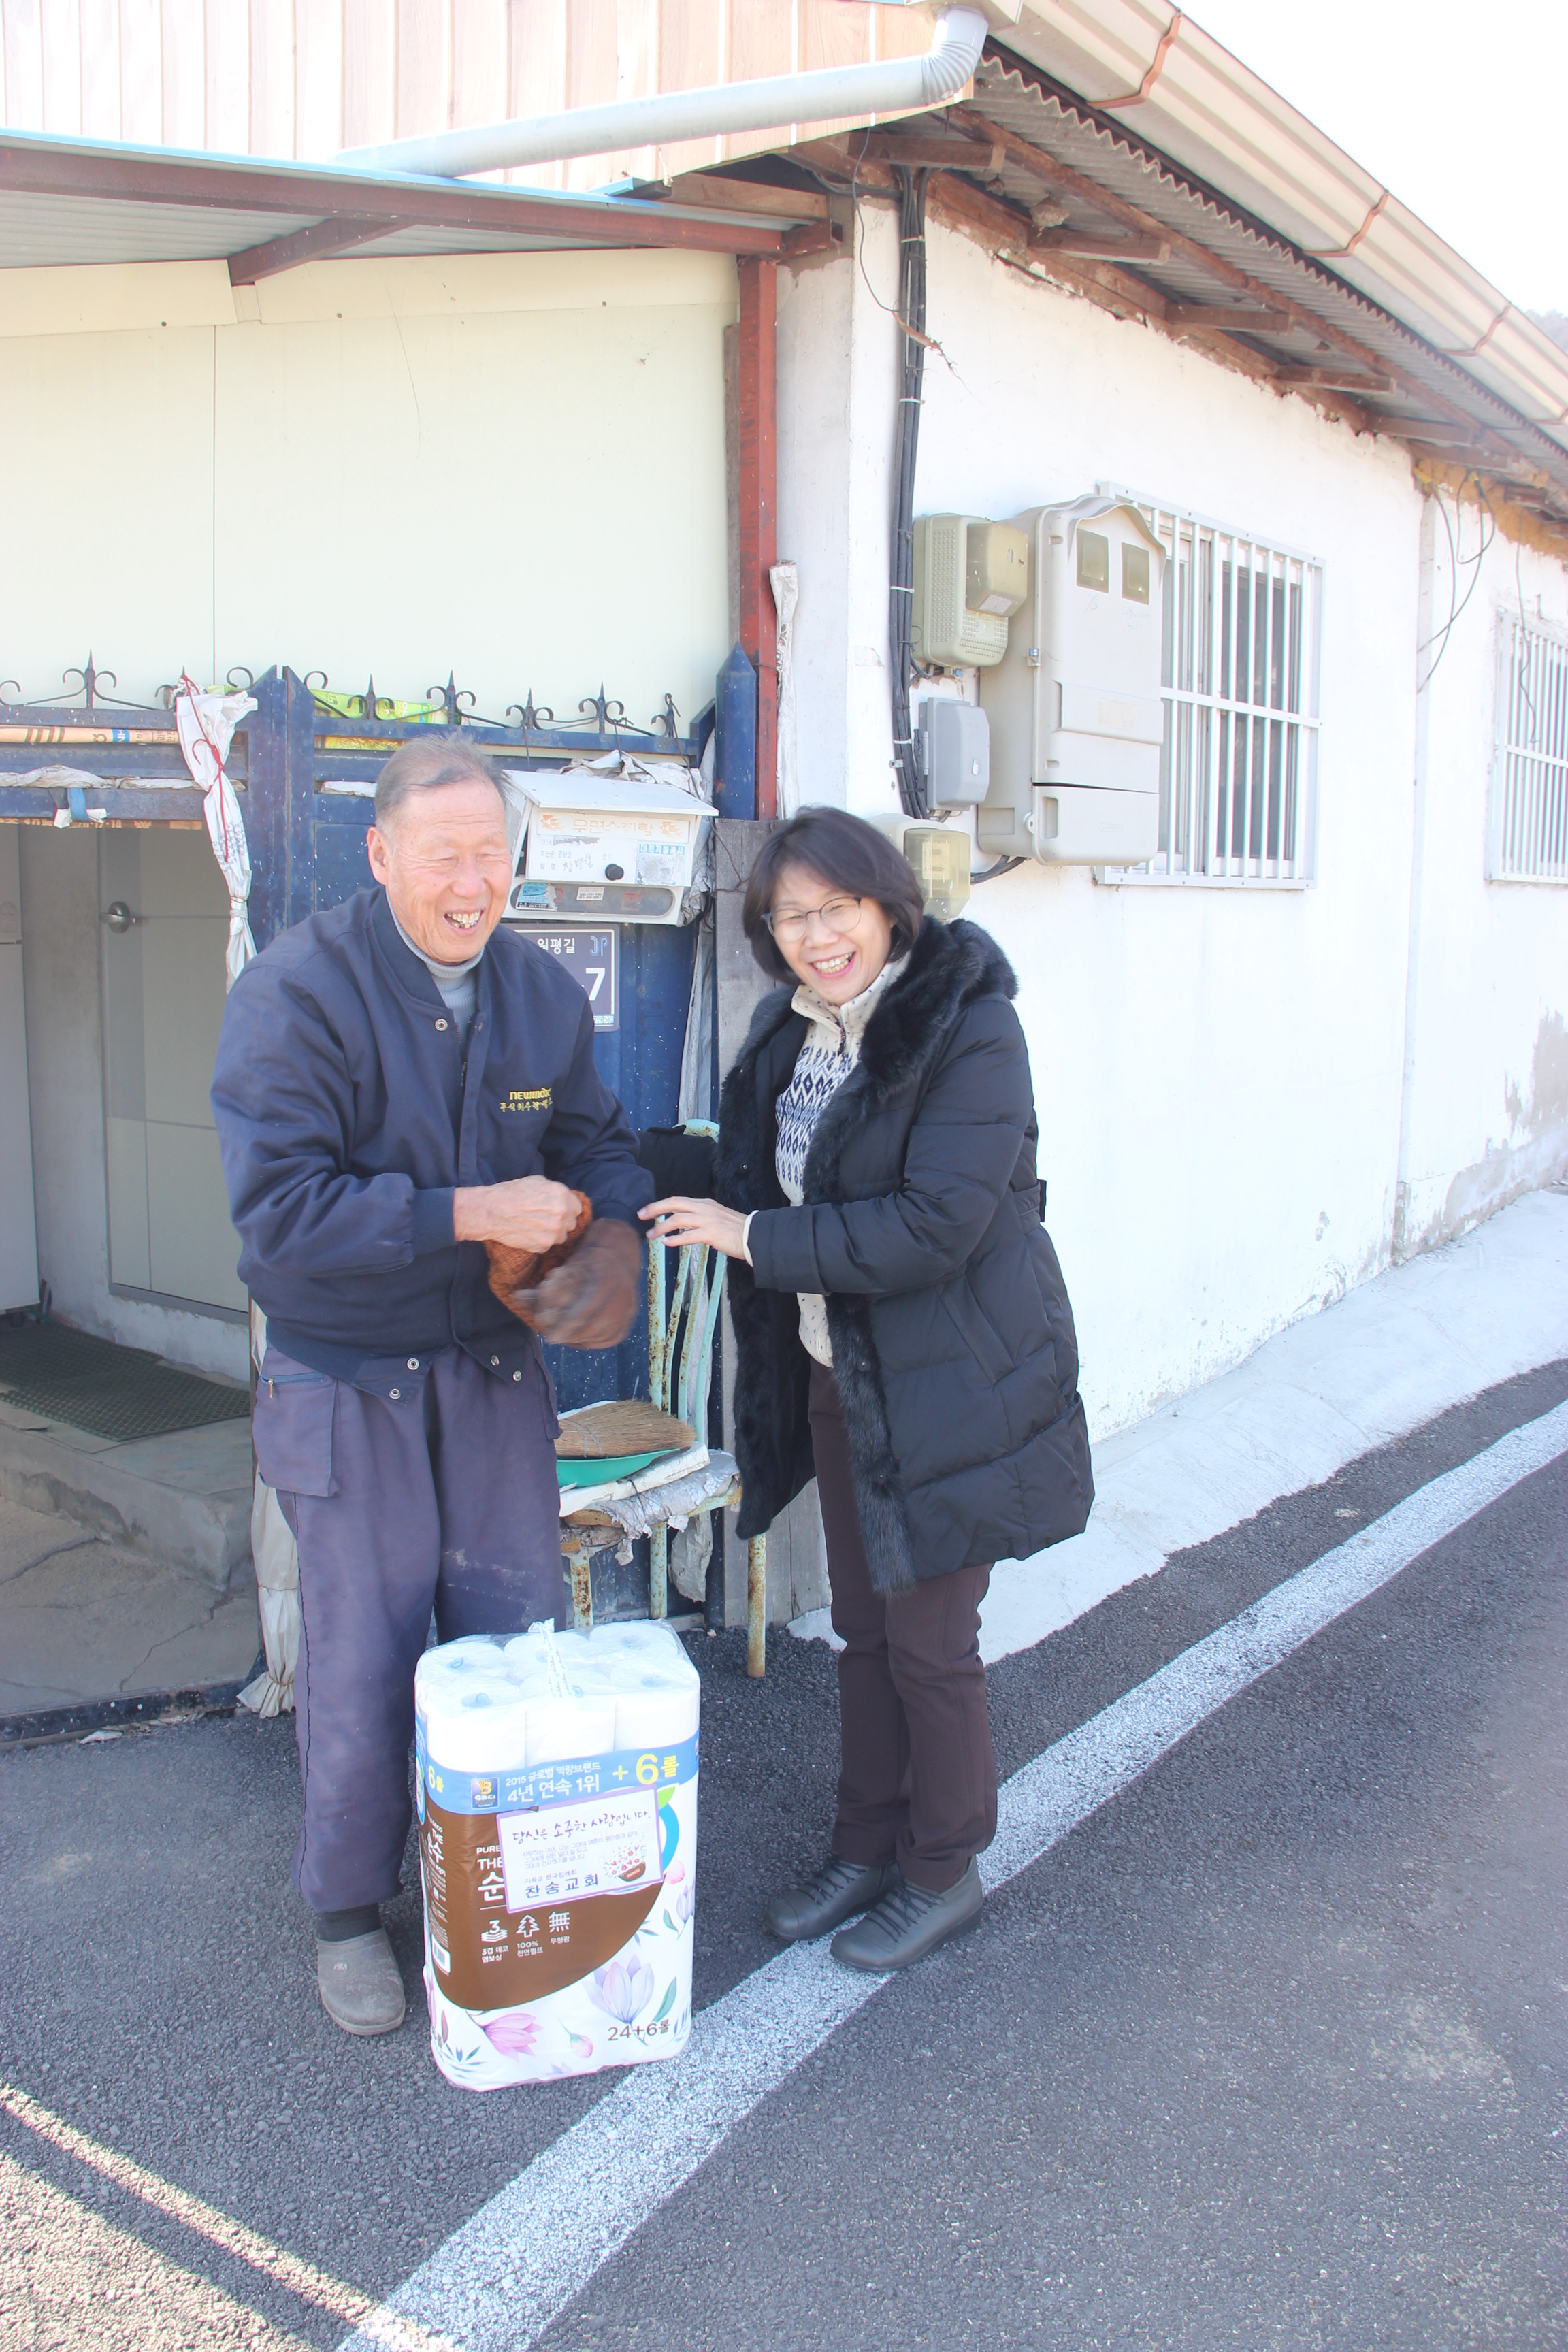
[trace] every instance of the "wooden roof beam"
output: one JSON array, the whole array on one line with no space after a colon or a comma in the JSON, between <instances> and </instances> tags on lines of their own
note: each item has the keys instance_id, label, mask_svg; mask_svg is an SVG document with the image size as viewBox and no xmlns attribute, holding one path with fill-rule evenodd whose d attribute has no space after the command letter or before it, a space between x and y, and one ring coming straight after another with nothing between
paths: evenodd
<instances>
[{"instance_id":1,"label":"wooden roof beam","mask_svg":"<svg viewBox=\"0 0 1568 2352\"><path fill-rule=\"evenodd\" d=\"M1300 365L1284 365L1279 369L1279 381L1291 388L1310 390L1326 389L1387 394L1396 388L1393 374L1342 366Z\"/></svg>"},{"instance_id":2,"label":"wooden roof beam","mask_svg":"<svg viewBox=\"0 0 1568 2352\"><path fill-rule=\"evenodd\" d=\"M855 140L850 155L909 168L941 168L981 174L993 174L1002 170L1005 149L999 135L986 138L958 131L919 131L907 132L889 128L872 131L863 141Z\"/></svg>"},{"instance_id":3,"label":"wooden roof beam","mask_svg":"<svg viewBox=\"0 0 1568 2352\"><path fill-rule=\"evenodd\" d=\"M332 257L354 251L370 243L395 234L411 224L405 219L341 217L325 219L301 229L256 245L228 257L227 267L231 286L248 286L312 260Z\"/></svg>"},{"instance_id":4,"label":"wooden roof beam","mask_svg":"<svg viewBox=\"0 0 1568 2352\"><path fill-rule=\"evenodd\" d=\"M1373 373L1388 372L1388 365L1353 336L1268 286L1182 232L1169 227L1153 215L1012 132L990 124L979 108L972 106L957 110L957 117L1002 140L1009 164L1029 173L1052 189L1075 196L1131 229L1152 235L1167 242L1172 252L1266 310L1284 311L1292 324ZM1392 369L1397 383L1429 404L1449 410L1458 423L1471 424L1468 413L1396 368Z\"/></svg>"},{"instance_id":5,"label":"wooden roof beam","mask_svg":"<svg viewBox=\"0 0 1568 2352\"><path fill-rule=\"evenodd\" d=\"M1164 315L1166 324L1187 331L1211 334L1255 334L1283 333L1291 331L1293 324L1289 312L1283 308L1248 310L1239 306L1178 302L1166 304Z\"/></svg>"},{"instance_id":6,"label":"wooden roof beam","mask_svg":"<svg viewBox=\"0 0 1568 2352\"><path fill-rule=\"evenodd\" d=\"M828 199L821 190L799 190L764 183L721 177L701 173L679 173L667 186L645 191L649 197L680 205L755 213L797 223L826 218Z\"/></svg>"},{"instance_id":7,"label":"wooden roof beam","mask_svg":"<svg viewBox=\"0 0 1568 2352\"><path fill-rule=\"evenodd\" d=\"M1113 262L1156 266L1169 262L1172 247L1165 236L1134 234L1118 237L1084 233L1065 227L1044 230L1032 229L1028 239L1032 251L1058 252L1073 258L1102 259Z\"/></svg>"}]
</instances>

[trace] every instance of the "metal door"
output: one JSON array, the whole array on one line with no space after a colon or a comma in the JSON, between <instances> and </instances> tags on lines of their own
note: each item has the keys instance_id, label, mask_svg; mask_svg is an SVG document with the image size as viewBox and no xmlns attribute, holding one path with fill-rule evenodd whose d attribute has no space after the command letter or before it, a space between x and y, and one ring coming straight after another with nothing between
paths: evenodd
<instances>
[{"instance_id":1,"label":"metal door","mask_svg":"<svg viewBox=\"0 0 1568 2352\"><path fill-rule=\"evenodd\" d=\"M32 1305L38 1297L38 1287L26 1031L18 850L19 825L0 823L0 1311Z\"/></svg>"},{"instance_id":2,"label":"metal door","mask_svg":"<svg viewBox=\"0 0 1568 2352\"><path fill-rule=\"evenodd\" d=\"M234 1272L239 1247L228 1213L208 1092L224 1006L227 898L204 830L155 826L107 832L100 842L100 935L103 942L106 1140L111 1288L240 1317L247 1302Z\"/></svg>"}]
</instances>

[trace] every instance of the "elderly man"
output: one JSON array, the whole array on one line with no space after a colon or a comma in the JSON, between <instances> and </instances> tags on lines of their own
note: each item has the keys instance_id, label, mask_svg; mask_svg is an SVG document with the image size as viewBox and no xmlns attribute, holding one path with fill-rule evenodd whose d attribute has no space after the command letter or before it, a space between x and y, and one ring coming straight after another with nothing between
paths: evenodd
<instances>
[{"instance_id":1,"label":"elderly man","mask_svg":"<svg viewBox=\"0 0 1568 2352\"><path fill-rule=\"evenodd\" d=\"M402 746L381 769L368 846L376 885L285 932L244 972L228 998L212 1092L244 1283L268 1317L254 1422L257 1459L298 1538L302 1631L296 1689L304 1803L293 1876L316 1916L319 1991L331 2017L353 2034L387 2032L403 2021L405 1993L378 1907L396 1892L408 1826L414 1674L434 1611L440 1638L514 1630L559 1612L563 1598L552 1398L539 1337L591 1349L624 1339L638 1297L637 1210L652 1193L624 1114L595 1072L588 1000L555 959L498 927L511 881L504 801L482 760L447 740ZM581 1192L593 1217L566 1258L530 1288L511 1286L582 1228Z\"/></svg>"}]
</instances>

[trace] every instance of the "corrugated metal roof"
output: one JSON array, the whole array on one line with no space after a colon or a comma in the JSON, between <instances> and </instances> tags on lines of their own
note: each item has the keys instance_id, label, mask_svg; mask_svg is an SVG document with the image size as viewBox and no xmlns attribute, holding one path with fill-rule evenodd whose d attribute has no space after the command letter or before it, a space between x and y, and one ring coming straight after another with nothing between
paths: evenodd
<instances>
[{"instance_id":1,"label":"corrugated metal roof","mask_svg":"<svg viewBox=\"0 0 1568 2352\"><path fill-rule=\"evenodd\" d=\"M1245 276L1259 294L1279 298L1296 315L1289 328L1237 335L1235 340L1271 367L1338 366L1352 343L1371 370L1393 377L1393 384L1344 385L1344 394L1382 430L1427 440L1451 422L1458 436L1472 425L1553 488L1552 505L1568 512L1568 452L1455 359L1444 354L1309 256L1195 181L1025 66L993 48L982 61L969 113L1012 134L1105 192L1112 204L1097 209L1091 193L1075 190L1060 197L1070 227L1084 233L1129 234L1118 200ZM1215 305L1215 327L1223 327L1223 303L1246 302L1197 257L1173 247L1165 262L1130 259L1121 267L1125 276L1147 287L1157 306L1173 302ZM1008 161L998 176L985 176L988 191L1026 212L1052 192L1041 178Z\"/></svg>"},{"instance_id":2,"label":"corrugated metal roof","mask_svg":"<svg viewBox=\"0 0 1568 2352\"><path fill-rule=\"evenodd\" d=\"M186 207L168 203L142 204L40 193L14 194L0 188L0 252L7 268L120 263L168 262L220 258L309 225L318 215Z\"/></svg>"},{"instance_id":3,"label":"corrugated metal roof","mask_svg":"<svg viewBox=\"0 0 1568 2352\"><path fill-rule=\"evenodd\" d=\"M457 183L319 166L0 131L0 266L5 268L222 259L334 218L387 217L388 235L354 249L391 254L688 246L702 249L777 251L788 216L469 182Z\"/></svg>"}]
</instances>

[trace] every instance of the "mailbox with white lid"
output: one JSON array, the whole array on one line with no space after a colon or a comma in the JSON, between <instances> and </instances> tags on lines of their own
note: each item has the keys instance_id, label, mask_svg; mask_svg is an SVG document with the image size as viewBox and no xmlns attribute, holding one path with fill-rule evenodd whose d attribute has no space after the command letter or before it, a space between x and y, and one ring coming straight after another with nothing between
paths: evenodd
<instances>
[{"instance_id":1,"label":"mailbox with white lid","mask_svg":"<svg viewBox=\"0 0 1568 2352\"><path fill-rule=\"evenodd\" d=\"M507 912L511 919L679 925L684 895L693 883L704 826L714 812L687 781L692 772L679 761L644 762L629 755L553 772L509 772L508 782L524 814Z\"/></svg>"},{"instance_id":2,"label":"mailbox with white lid","mask_svg":"<svg viewBox=\"0 0 1568 2352\"><path fill-rule=\"evenodd\" d=\"M1014 521L1031 541L1028 602L1012 624L1006 654L999 666L981 673L981 701L990 723L990 785L977 815L979 846L994 855L1028 856L1046 862L1131 865L1152 857L1158 845L1161 750L1164 725L1162 677L1164 548L1138 508L1112 496L1089 496L1068 504L1029 510Z\"/></svg>"}]
</instances>

